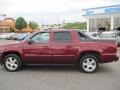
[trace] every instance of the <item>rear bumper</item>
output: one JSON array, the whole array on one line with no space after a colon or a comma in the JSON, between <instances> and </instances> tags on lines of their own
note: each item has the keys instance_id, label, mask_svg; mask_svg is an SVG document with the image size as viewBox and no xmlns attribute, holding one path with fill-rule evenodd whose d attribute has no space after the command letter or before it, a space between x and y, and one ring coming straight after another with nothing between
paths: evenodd
<instances>
[{"instance_id":1,"label":"rear bumper","mask_svg":"<svg viewBox=\"0 0 120 90\"><path fill-rule=\"evenodd\" d=\"M116 55L112 54L108 54L106 55L102 55L102 57L100 61L100 63L105 63L112 62L116 61L115 62L119 60L119 57Z\"/></svg>"}]
</instances>

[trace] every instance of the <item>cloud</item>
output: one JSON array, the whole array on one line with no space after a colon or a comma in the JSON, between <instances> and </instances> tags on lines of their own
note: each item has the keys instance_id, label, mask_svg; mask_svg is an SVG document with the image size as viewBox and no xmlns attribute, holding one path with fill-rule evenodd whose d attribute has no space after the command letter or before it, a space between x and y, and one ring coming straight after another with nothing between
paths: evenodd
<instances>
[{"instance_id":1,"label":"cloud","mask_svg":"<svg viewBox=\"0 0 120 90\"><path fill-rule=\"evenodd\" d=\"M120 1L115 2L114 0L0 0L0 13L6 13L7 15L7 17L12 17L16 19L17 17L22 16L28 21L31 20L38 21L36 22L42 23L42 22L50 24L53 23L59 23L65 20L68 22L78 21L82 21L86 20L81 16L81 10L84 8L90 8L94 7L105 6L112 5L120 3Z\"/></svg>"}]
</instances>

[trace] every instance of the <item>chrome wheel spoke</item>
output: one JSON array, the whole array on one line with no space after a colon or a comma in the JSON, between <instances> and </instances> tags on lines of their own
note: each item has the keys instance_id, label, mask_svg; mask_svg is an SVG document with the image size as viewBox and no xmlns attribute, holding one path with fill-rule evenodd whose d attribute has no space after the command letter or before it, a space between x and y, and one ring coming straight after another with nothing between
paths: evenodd
<instances>
[{"instance_id":1,"label":"chrome wheel spoke","mask_svg":"<svg viewBox=\"0 0 120 90\"><path fill-rule=\"evenodd\" d=\"M87 71L89 71L90 66L88 65L86 68Z\"/></svg>"},{"instance_id":2,"label":"chrome wheel spoke","mask_svg":"<svg viewBox=\"0 0 120 90\"><path fill-rule=\"evenodd\" d=\"M17 64L13 64L13 66L17 67L18 65Z\"/></svg>"},{"instance_id":3,"label":"chrome wheel spoke","mask_svg":"<svg viewBox=\"0 0 120 90\"><path fill-rule=\"evenodd\" d=\"M12 64L10 62L6 62L6 64Z\"/></svg>"},{"instance_id":4,"label":"chrome wheel spoke","mask_svg":"<svg viewBox=\"0 0 120 90\"><path fill-rule=\"evenodd\" d=\"M95 66L91 65L88 67L92 69L91 70L95 69Z\"/></svg>"},{"instance_id":5,"label":"chrome wheel spoke","mask_svg":"<svg viewBox=\"0 0 120 90\"><path fill-rule=\"evenodd\" d=\"M84 62L83 65L83 66L87 66L89 64Z\"/></svg>"},{"instance_id":6,"label":"chrome wheel spoke","mask_svg":"<svg viewBox=\"0 0 120 90\"><path fill-rule=\"evenodd\" d=\"M14 60L11 62L14 63L18 61Z\"/></svg>"},{"instance_id":7,"label":"chrome wheel spoke","mask_svg":"<svg viewBox=\"0 0 120 90\"><path fill-rule=\"evenodd\" d=\"M9 58L10 62L14 61L12 59L12 57Z\"/></svg>"},{"instance_id":8,"label":"chrome wheel spoke","mask_svg":"<svg viewBox=\"0 0 120 90\"><path fill-rule=\"evenodd\" d=\"M90 61L89 57L87 60L86 58L87 63L91 62Z\"/></svg>"},{"instance_id":9,"label":"chrome wheel spoke","mask_svg":"<svg viewBox=\"0 0 120 90\"><path fill-rule=\"evenodd\" d=\"M10 68L13 69L13 64L11 64Z\"/></svg>"},{"instance_id":10,"label":"chrome wheel spoke","mask_svg":"<svg viewBox=\"0 0 120 90\"><path fill-rule=\"evenodd\" d=\"M93 65L94 63L95 65L95 61L93 59L90 63Z\"/></svg>"}]
</instances>

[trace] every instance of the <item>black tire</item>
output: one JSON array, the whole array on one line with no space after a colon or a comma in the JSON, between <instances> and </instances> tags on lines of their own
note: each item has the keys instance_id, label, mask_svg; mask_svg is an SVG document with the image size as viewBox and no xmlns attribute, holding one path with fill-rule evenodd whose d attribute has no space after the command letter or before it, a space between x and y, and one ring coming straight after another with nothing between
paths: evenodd
<instances>
[{"instance_id":1,"label":"black tire","mask_svg":"<svg viewBox=\"0 0 120 90\"><path fill-rule=\"evenodd\" d=\"M87 54L85 55L80 59L79 66L82 72L88 73L92 73L96 71L98 69L99 65L99 64L98 60L96 56L91 54ZM91 60L93 60L88 63L87 60ZM87 70L89 69L91 69L92 70ZM90 68L94 67L93 68L93 69ZM93 63L91 62L93 61ZM90 65L91 65L91 66L90 67ZM92 65L93 65L93 66L92 67ZM89 68L88 67L89 65ZM85 68L86 68L86 69L85 70ZM87 68L88 68L88 69L87 69Z\"/></svg>"},{"instance_id":2,"label":"black tire","mask_svg":"<svg viewBox=\"0 0 120 90\"><path fill-rule=\"evenodd\" d=\"M6 70L12 72L18 71L22 66L21 58L17 55L15 54L10 54L6 55L4 59L4 63L3 63ZM12 62L10 61L12 58ZM14 62L13 63L13 61L14 61ZM11 65L11 63L12 63L12 64ZM11 67L11 68L10 69L10 67ZM12 68L13 68L13 69L12 70Z\"/></svg>"}]
</instances>

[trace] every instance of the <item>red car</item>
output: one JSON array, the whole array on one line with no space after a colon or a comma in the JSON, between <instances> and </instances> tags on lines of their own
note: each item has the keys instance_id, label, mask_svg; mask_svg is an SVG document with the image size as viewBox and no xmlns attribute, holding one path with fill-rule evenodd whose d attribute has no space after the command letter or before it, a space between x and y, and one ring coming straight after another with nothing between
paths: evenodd
<instances>
[{"instance_id":1,"label":"red car","mask_svg":"<svg viewBox=\"0 0 120 90\"><path fill-rule=\"evenodd\" d=\"M91 38L85 34L79 31L75 30L47 30L45 31L37 32L27 39L23 41L19 42L19 41L0 46L0 61L8 71L16 71L20 69L24 64L67 64L71 64L78 65L80 69L84 72L91 73L96 71L99 65L99 63L104 63L116 61L118 60L118 57L116 56L117 48L116 42L112 40L96 40Z\"/></svg>"}]
</instances>

